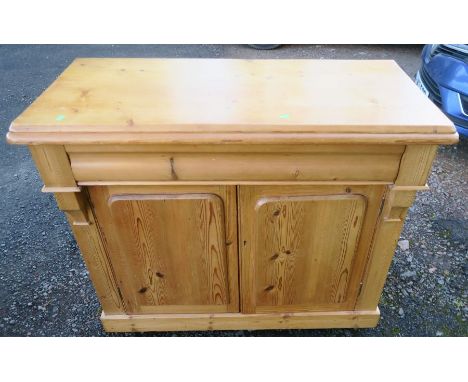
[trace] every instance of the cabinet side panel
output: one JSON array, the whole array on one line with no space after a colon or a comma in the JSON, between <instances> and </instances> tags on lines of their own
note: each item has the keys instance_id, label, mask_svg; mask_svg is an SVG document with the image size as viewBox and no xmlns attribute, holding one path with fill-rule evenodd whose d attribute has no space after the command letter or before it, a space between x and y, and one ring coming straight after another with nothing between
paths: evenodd
<instances>
[{"instance_id":1,"label":"cabinet side panel","mask_svg":"<svg viewBox=\"0 0 468 382\"><path fill-rule=\"evenodd\" d=\"M102 309L108 314L112 314L123 313L127 311L119 288L116 282L116 278L114 270L102 241L91 211L89 211L90 225L75 225L72 216L68 218L71 227L90 275L91 280L99 298Z\"/></svg>"},{"instance_id":2,"label":"cabinet side panel","mask_svg":"<svg viewBox=\"0 0 468 382\"><path fill-rule=\"evenodd\" d=\"M356 305L356 309L375 309L379 301L396 248L408 209L414 201L416 191L427 190L426 184L437 149L437 145L408 145L403 153L397 178L394 185L388 187L382 212L376 227L373 242L365 275L362 284L362 291Z\"/></svg>"},{"instance_id":3,"label":"cabinet side panel","mask_svg":"<svg viewBox=\"0 0 468 382\"><path fill-rule=\"evenodd\" d=\"M73 175L69 159L64 147L59 145L40 145L38 146L29 146L30 152L43 181L45 186L52 187L65 187L76 186L75 179Z\"/></svg>"},{"instance_id":4,"label":"cabinet side panel","mask_svg":"<svg viewBox=\"0 0 468 382\"><path fill-rule=\"evenodd\" d=\"M368 269L364 278L362 290L356 305L356 311L367 307L377 307L387 276L388 271L392 261L399 236L403 226L403 220L398 221L382 222L377 229L373 245L371 258L368 265ZM406 210L403 217L406 216Z\"/></svg>"},{"instance_id":5,"label":"cabinet side panel","mask_svg":"<svg viewBox=\"0 0 468 382\"><path fill-rule=\"evenodd\" d=\"M115 280L114 272L101 241L101 238L90 207L80 188L76 187L76 183L72 173L68 156L63 146L57 145L39 145L37 146L29 146L30 151L45 186L43 191L54 193L59 208L65 212L90 275L90 277L104 311L110 314L124 313L126 310L118 287Z\"/></svg>"},{"instance_id":6,"label":"cabinet side panel","mask_svg":"<svg viewBox=\"0 0 468 382\"><path fill-rule=\"evenodd\" d=\"M402 156L398 173L398 175L395 181L395 185L402 186L424 186L430 173L432 163L437 153L437 145L407 145L405 151Z\"/></svg>"}]
</instances>

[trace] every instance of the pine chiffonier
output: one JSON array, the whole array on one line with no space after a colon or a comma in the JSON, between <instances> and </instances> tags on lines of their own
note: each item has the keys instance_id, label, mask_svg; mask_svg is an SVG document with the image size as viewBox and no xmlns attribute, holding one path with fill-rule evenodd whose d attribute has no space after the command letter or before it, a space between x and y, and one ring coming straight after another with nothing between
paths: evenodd
<instances>
[{"instance_id":1,"label":"pine chiffonier","mask_svg":"<svg viewBox=\"0 0 468 382\"><path fill-rule=\"evenodd\" d=\"M77 59L12 123L7 137L10 143L28 145L44 184L42 191L54 194L59 208L66 213L102 307L101 320L106 331L136 331L372 327L379 323L378 303L404 220L417 191L427 190L426 182L438 145L456 143L459 138L451 122L419 90L394 61L175 59Z\"/></svg>"}]
</instances>

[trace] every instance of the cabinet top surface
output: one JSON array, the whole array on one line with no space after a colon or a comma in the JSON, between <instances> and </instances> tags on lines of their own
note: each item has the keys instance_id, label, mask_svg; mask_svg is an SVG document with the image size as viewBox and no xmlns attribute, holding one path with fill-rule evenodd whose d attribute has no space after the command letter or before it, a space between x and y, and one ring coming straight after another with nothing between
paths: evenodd
<instances>
[{"instance_id":1,"label":"cabinet top surface","mask_svg":"<svg viewBox=\"0 0 468 382\"><path fill-rule=\"evenodd\" d=\"M42 95L33 102L10 126L10 133L33 134L43 133L82 136L97 133L103 138L118 133L132 134L157 133L173 134L292 133L334 134L401 134L403 141L406 134L425 134L429 135L456 134L453 125L423 94L393 60L256 60L234 59L131 59L85 58L75 60Z\"/></svg>"}]
</instances>

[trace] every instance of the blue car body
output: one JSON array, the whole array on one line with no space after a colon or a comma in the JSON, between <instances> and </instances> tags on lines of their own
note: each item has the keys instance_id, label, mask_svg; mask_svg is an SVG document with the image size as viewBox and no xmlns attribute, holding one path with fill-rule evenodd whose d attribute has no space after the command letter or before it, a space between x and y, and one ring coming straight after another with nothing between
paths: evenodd
<instances>
[{"instance_id":1,"label":"blue car body","mask_svg":"<svg viewBox=\"0 0 468 382\"><path fill-rule=\"evenodd\" d=\"M430 45L425 45L422 54L422 65L416 76L416 83L437 106L452 120L460 134L468 138L468 44L432 44Z\"/></svg>"}]
</instances>

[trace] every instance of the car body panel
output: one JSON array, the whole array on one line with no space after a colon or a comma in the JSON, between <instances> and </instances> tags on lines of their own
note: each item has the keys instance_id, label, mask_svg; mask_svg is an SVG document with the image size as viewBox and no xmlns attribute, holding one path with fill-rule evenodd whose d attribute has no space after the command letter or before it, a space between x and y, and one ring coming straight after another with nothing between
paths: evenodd
<instances>
[{"instance_id":1,"label":"car body panel","mask_svg":"<svg viewBox=\"0 0 468 382\"><path fill-rule=\"evenodd\" d=\"M468 60L463 60L435 50L434 55L431 51L433 45L426 45L423 50L422 55L422 66L420 70L424 70L438 86L440 93L442 111L452 120L460 134L468 138L468 110L464 109L460 97L460 93L468 97ZM434 99L434 94L431 94L431 89L422 81L430 94L430 98Z\"/></svg>"}]
</instances>

